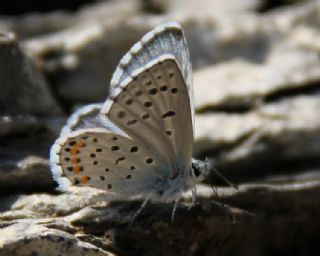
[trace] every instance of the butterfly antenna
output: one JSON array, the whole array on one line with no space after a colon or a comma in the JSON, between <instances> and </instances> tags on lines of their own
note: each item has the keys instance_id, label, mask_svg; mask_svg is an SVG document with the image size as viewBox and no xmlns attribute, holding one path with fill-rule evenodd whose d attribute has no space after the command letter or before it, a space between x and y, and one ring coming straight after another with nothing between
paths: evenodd
<instances>
[{"instance_id":1,"label":"butterfly antenna","mask_svg":"<svg viewBox=\"0 0 320 256\"><path fill-rule=\"evenodd\" d=\"M218 171L214 168L210 169L213 170L224 182L235 189L238 189L238 185L233 183L230 181Z\"/></svg>"},{"instance_id":2,"label":"butterfly antenna","mask_svg":"<svg viewBox=\"0 0 320 256\"><path fill-rule=\"evenodd\" d=\"M176 211L177 208L180 200L181 195L178 195L175 200L174 203L173 209L172 210L171 219L171 223L173 223Z\"/></svg>"},{"instance_id":3,"label":"butterfly antenna","mask_svg":"<svg viewBox=\"0 0 320 256\"><path fill-rule=\"evenodd\" d=\"M230 181L218 171L218 170L211 166L211 169L210 170L214 171L223 181L231 187L235 188L233 189L238 189L238 185L233 183ZM205 160L206 164L208 163L208 159L207 156Z\"/></svg>"}]
</instances>

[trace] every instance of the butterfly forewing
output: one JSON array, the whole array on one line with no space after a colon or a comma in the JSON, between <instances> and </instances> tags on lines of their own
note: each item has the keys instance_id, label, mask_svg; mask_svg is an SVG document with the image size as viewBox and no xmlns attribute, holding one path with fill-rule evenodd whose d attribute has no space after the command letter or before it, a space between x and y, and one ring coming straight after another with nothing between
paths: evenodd
<instances>
[{"instance_id":1,"label":"butterfly forewing","mask_svg":"<svg viewBox=\"0 0 320 256\"><path fill-rule=\"evenodd\" d=\"M191 159L191 152L193 137L190 104L187 88L179 68L173 56L168 55L153 64L148 68L133 76L131 81L112 99L112 103L107 101L102 111L110 120L129 135L132 139L140 142L161 157L163 161L167 162L166 167L172 170L172 166L177 166L184 169Z\"/></svg>"},{"instance_id":2,"label":"butterfly forewing","mask_svg":"<svg viewBox=\"0 0 320 256\"><path fill-rule=\"evenodd\" d=\"M56 170L56 178L61 176L69 179L72 185L82 186L91 186L111 192L120 195L137 195L152 190L159 179L158 160L147 152L144 148L130 139L120 135L109 133L104 129L96 128L98 129L85 129L70 133L68 137L60 138L55 144L52 150L55 152L55 156L51 159L53 163L57 163ZM134 186L138 182L142 182L140 186Z\"/></svg>"},{"instance_id":3,"label":"butterfly forewing","mask_svg":"<svg viewBox=\"0 0 320 256\"><path fill-rule=\"evenodd\" d=\"M146 67L152 60L158 59L167 54L173 55L180 69L188 90L188 93L191 107L192 123L194 123L193 97L192 76L192 68L188 49L184 34L179 24L175 22L168 22L168 23L160 25L153 30L144 35L142 39L133 46L130 50L121 60L112 78L110 88L110 95L112 96L117 89L128 77L138 69Z\"/></svg>"}]
</instances>

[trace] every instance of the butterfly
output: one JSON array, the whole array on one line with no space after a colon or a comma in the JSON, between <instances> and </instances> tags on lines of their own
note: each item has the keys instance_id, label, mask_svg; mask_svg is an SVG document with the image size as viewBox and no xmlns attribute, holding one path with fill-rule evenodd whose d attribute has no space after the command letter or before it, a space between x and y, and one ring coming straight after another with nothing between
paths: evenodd
<instances>
[{"instance_id":1,"label":"butterfly","mask_svg":"<svg viewBox=\"0 0 320 256\"><path fill-rule=\"evenodd\" d=\"M65 191L71 186L89 186L104 190L118 200L125 200L138 195L145 199L140 211L148 201L174 202L172 214L173 219L179 201L184 191L191 190L194 205L196 194L195 183L202 180L209 172L207 162L192 158L192 151L194 127L194 110L193 103L192 68L187 44L181 26L175 22L169 22L156 27L141 38L121 60L113 75L110 86L109 96L103 104L94 104L83 107L72 115L63 129L60 135L51 148L50 157L51 170L54 178L59 185L60 190Z\"/></svg>"}]
</instances>

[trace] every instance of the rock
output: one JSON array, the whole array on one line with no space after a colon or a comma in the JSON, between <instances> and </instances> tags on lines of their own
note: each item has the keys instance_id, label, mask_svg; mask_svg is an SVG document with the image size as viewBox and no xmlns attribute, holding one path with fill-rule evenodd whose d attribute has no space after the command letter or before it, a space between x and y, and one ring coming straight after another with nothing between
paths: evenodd
<instances>
[{"instance_id":1,"label":"rock","mask_svg":"<svg viewBox=\"0 0 320 256\"><path fill-rule=\"evenodd\" d=\"M17 255L21 256L26 255L47 255L49 251L51 255L57 255L62 253L65 255L95 255L99 256L106 255L114 255L95 246L89 243L81 242L72 235L65 232L54 229L49 229L37 224L25 223L19 223L2 229L0 232L0 240L1 248L0 255Z\"/></svg>"},{"instance_id":2,"label":"rock","mask_svg":"<svg viewBox=\"0 0 320 256\"><path fill-rule=\"evenodd\" d=\"M126 19L136 14L139 9L138 1L111 1L105 4L101 3L79 11L73 18L69 17L72 21L60 31L37 38L26 39L23 44L24 49L37 61L39 67L49 77L53 84L52 88L55 92L64 102L71 103L86 103L94 101L103 101L107 95L108 84L112 74L122 55L143 33L126 26ZM57 13L56 18L52 13L51 18L56 20L59 24L60 13ZM112 14L117 13L116 17Z\"/></svg>"},{"instance_id":3,"label":"rock","mask_svg":"<svg viewBox=\"0 0 320 256\"><path fill-rule=\"evenodd\" d=\"M200 0L196 3L191 0L185 0L187 1L179 0L170 1L166 0L165 1L155 0L146 0L148 1L143 1L143 3L145 10L154 13L168 13L174 16L183 16L190 17L199 16L203 19L210 17L213 17L229 15L238 15L244 12L253 11L257 9L262 3L262 1L256 0L248 0L233 2L235 1L224 1L222 2L218 0Z\"/></svg>"},{"instance_id":4,"label":"rock","mask_svg":"<svg viewBox=\"0 0 320 256\"><path fill-rule=\"evenodd\" d=\"M21 50L13 33L0 33L0 79L1 83L0 94L0 100L1 104L0 109L0 114L15 114L13 115L22 114L57 114L62 112L50 93L48 86L40 72L36 69L31 61Z\"/></svg>"},{"instance_id":5,"label":"rock","mask_svg":"<svg viewBox=\"0 0 320 256\"><path fill-rule=\"evenodd\" d=\"M205 35L197 37L204 41L197 44L203 51L213 53L204 56L208 59L200 61L205 64L215 61L216 65L208 66L194 73L195 95L195 106L200 110L205 108L224 109L251 108L262 100L267 100L271 97L285 93L298 93L303 90L308 91L319 81L319 55L320 47L314 38L320 37L320 30L314 27L310 21L320 7L317 2L311 2L302 6L299 5L295 8L285 9L259 17L255 16L239 17L232 19L222 19L213 24L211 28L206 29ZM238 19L243 19L239 23Z\"/></svg>"},{"instance_id":6,"label":"rock","mask_svg":"<svg viewBox=\"0 0 320 256\"><path fill-rule=\"evenodd\" d=\"M233 10L226 7L224 16L220 15L215 12L208 17L191 16L189 9L173 14L171 18L182 23L185 30L195 68L214 63L222 63L212 72L207 69L195 74L196 100L196 106L200 108L216 104L224 105L233 104L250 106L267 93L276 93L289 83L295 88L302 84L309 84L318 79L318 70L317 59L319 48L313 39L319 33L309 21L309 17L316 17L312 14L319 8L315 1L303 6L292 7L289 12L286 9L262 16L254 15L247 15L247 12L239 12L239 16L227 14ZM75 21L60 32L37 38L27 39L23 42L24 48L38 63L51 78L55 84L53 88L61 99L70 103L78 101L83 102L101 101L105 99L109 81L119 59L143 34L158 24L169 18L163 15L157 19L149 16L138 16L133 12L128 15L125 10L119 13L119 18L110 23L107 15L98 15L94 22L89 18L91 11L97 11L93 8L78 13L76 20L82 19L80 25ZM237 76L238 72L253 72L253 76L237 79L238 83L232 78ZM229 85L220 87L230 91L220 93L211 89L220 85ZM252 97L244 97L248 92L250 85L255 87L250 93L256 92ZM199 101L204 93L208 91L209 86L214 95L207 93L203 100ZM275 70L272 68L276 68L278 75L274 76ZM295 26L297 19L300 26ZM234 55L241 59L234 60ZM212 102L218 97L218 102ZM239 91L240 95L233 95ZM274 24L271 27L265 24ZM205 24L202 19L207 19ZM207 73L212 74L208 78ZM206 10L211 8L202 8ZM284 60L286 64L282 65ZM244 98L248 100L243 102Z\"/></svg>"},{"instance_id":7,"label":"rock","mask_svg":"<svg viewBox=\"0 0 320 256\"><path fill-rule=\"evenodd\" d=\"M47 191L53 191L56 184L54 183L50 173L48 157L49 157L49 149L54 141L60 133L61 126L65 123L66 119L59 116L55 117L42 117L31 115L7 115L0 118L0 170L0 193L15 193L24 192Z\"/></svg>"},{"instance_id":8,"label":"rock","mask_svg":"<svg viewBox=\"0 0 320 256\"><path fill-rule=\"evenodd\" d=\"M77 26L81 23L86 23L84 22L105 19L107 19L109 23L117 19L123 19L125 16L130 17L140 11L140 5L138 0L123 0L119 1L111 0L106 3L102 2L91 5L86 5L82 8L80 7L76 13L62 10L56 10L46 13L40 13L32 12L18 17L6 16L1 17L0 27L1 31L14 31L22 39L31 38L42 37L42 36L50 33L54 34L59 31L66 29L73 26ZM116 17L111 15L115 13L119 14ZM41 51L44 49L40 48L37 50ZM50 42L54 44L59 42Z\"/></svg>"},{"instance_id":9,"label":"rock","mask_svg":"<svg viewBox=\"0 0 320 256\"><path fill-rule=\"evenodd\" d=\"M221 170L228 170L228 174L234 178L242 176L247 177L248 173L252 170L251 177L256 175L260 176L271 166L279 163L304 161L305 158L309 162L319 158L320 132L319 111L318 113L320 99L318 95L310 95L308 96L297 96L289 98L280 99L279 101L263 105L259 108L242 114L236 113L230 114L224 113L218 113L204 114L196 116L196 140L194 152L202 155L214 153L216 167ZM259 172L256 172L256 166L260 166ZM275 156L274 152L278 152Z\"/></svg>"},{"instance_id":10,"label":"rock","mask_svg":"<svg viewBox=\"0 0 320 256\"><path fill-rule=\"evenodd\" d=\"M274 98L281 97L281 94L298 94L303 91L307 92L315 89L315 83L320 80L320 69L318 51L303 51L295 50L282 52L276 51L269 54L267 62L258 65L241 59L223 62L223 63L206 67L194 73L195 95L195 107L200 111L207 108L220 110L249 109L259 105L263 101L269 101Z\"/></svg>"},{"instance_id":11,"label":"rock","mask_svg":"<svg viewBox=\"0 0 320 256\"><path fill-rule=\"evenodd\" d=\"M60 116L44 118L38 116L32 115L5 115L0 118L0 138L4 138L12 136L31 134L36 133L42 130L47 130L53 133L55 138L60 132L62 125L64 125L67 119Z\"/></svg>"},{"instance_id":12,"label":"rock","mask_svg":"<svg viewBox=\"0 0 320 256\"><path fill-rule=\"evenodd\" d=\"M24 159L15 161L8 162L2 161L0 167L0 182L1 192L14 193L24 192L47 191L53 191L56 185L53 180L51 176L50 170L49 163L48 159L44 159L39 157L33 156L29 156Z\"/></svg>"},{"instance_id":13,"label":"rock","mask_svg":"<svg viewBox=\"0 0 320 256\"><path fill-rule=\"evenodd\" d=\"M320 187L320 182L300 179L290 184L280 184L275 181L262 184L242 184L237 191L230 188L218 188L219 199L210 187L198 186L198 204L189 211L184 203L180 204L176 214L174 223L170 223L171 204L149 204L132 224L128 226L129 217L138 209L140 203L128 202L121 202L104 205L94 205L98 194L89 189L78 190L71 194L51 195L33 195L16 198L7 198L6 209L1 209L0 219L2 224L1 239L2 253L16 252L18 256L33 249L42 253L45 248L49 252L58 250L67 256L71 252L80 253L84 250L100 253L108 251L131 255L133 251L143 255L150 251L159 256L164 249L169 255L190 253L195 255L202 251L206 255L211 253L213 248L218 251L220 255L228 255L232 254L243 255L261 253L262 247L266 246L280 252L282 248L277 241L293 245L287 252L292 252L299 247L294 246L294 241L299 240L299 244L311 252L311 241L301 238L297 235L288 237L289 227L293 222L295 229L302 230L306 236L310 236L320 227L316 223L311 227L305 224L317 216L317 209L320 203L318 195ZM267 235L277 233L278 241L274 240ZM224 205L213 200L222 200L233 206ZM190 194L186 194L183 201L191 201ZM292 219L286 218L289 212ZM19 211L20 220L16 218ZM44 241L40 247L39 241ZM240 210L245 207L248 211ZM223 245L218 245L223 241Z\"/></svg>"},{"instance_id":14,"label":"rock","mask_svg":"<svg viewBox=\"0 0 320 256\"><path fill-rule=\"evenodd\" d=\"M149 15L138 15L139 5L137 1L127 1L115 2L111 1L107 3L81 10L71 17L64 13L58 12L47 17L36 15L24 19L28 22L45 25L52 23L48 28L49 32L59 27L61 31L38 37L26 38L23 42L24 49L34 58L38 65L47 75L53 84L52 88L63 101L71 104L77 102L87 103L94 101L103 101L107 95L108 84L118 62L122 56L143 34L152 29L155 25L168 20L176 20L182 23L188 36L199 30L190 25L194 13L192 11L193 7L187 4L188 8L181 10L178 14L175 10L180 1L168 4L168 12L170 8L174 14L156 18ZM246 1L236 5L228 1L222 7L224 11L212 12L207 10L215 10L219 3L205 0L198 6L202 6L202 10L198 10L201 16L206 11L205 17L195 18L200 20L207 17L215 19L223 14L227 15L233 12L253 9L260 2L254 0ZM7 21L6 26L18 32L22 30L29 31L21 23ZM198 48L197 38L190 38L191 52L196 53ZM44 27L39 25L34 29L43 33ZM107 13L118 13L117 18L112 17ZM199 57L195 56L196 63ZM202 33L207 32L202 29Z\"/></svg>"}]
</instances>

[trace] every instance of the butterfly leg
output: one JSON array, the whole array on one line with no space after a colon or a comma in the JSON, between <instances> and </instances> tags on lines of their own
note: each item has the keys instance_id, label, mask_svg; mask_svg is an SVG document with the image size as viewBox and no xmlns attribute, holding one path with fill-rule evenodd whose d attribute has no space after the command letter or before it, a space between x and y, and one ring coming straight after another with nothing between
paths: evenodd
<instances>
[{"instance_id":1,"label":"butterfly leg","mask_svg":"<svg viewBox=\"0 0 320 256\"><path fill-rule=\"evenodd\" d=\"M172 224L175 216L175 213L181 197L181 192L179 192L176 197L175 201L174 202L174 206L172 210L171 219Z\"/></svg>"},{"instance_id":2,"label":"butterfly leg","mask_svg":"<svg viewBox=\"0 0 320 256\"><path fill-rule=\"evenodd\" d=\"M151 193L150 195L146 197L146 198L143 202L140 207L135 213L132 217L130 221L130 224L132 224L135 219L141 212L144 208L150 199L151 197Z\"/></svg>"},{"instance_id":3,"label":"butterfly leg","mask_svg":"<svg viewBox=\"0 0 320 256\"><path fill-rule=\"evenodd\" d=\"M195 207L196 201L196 193L197 195L196 187L194 184L191 189L192 196L192 200L191 204L188 208L189 211L194 205Z\"/></svg>"}]
</instances>

